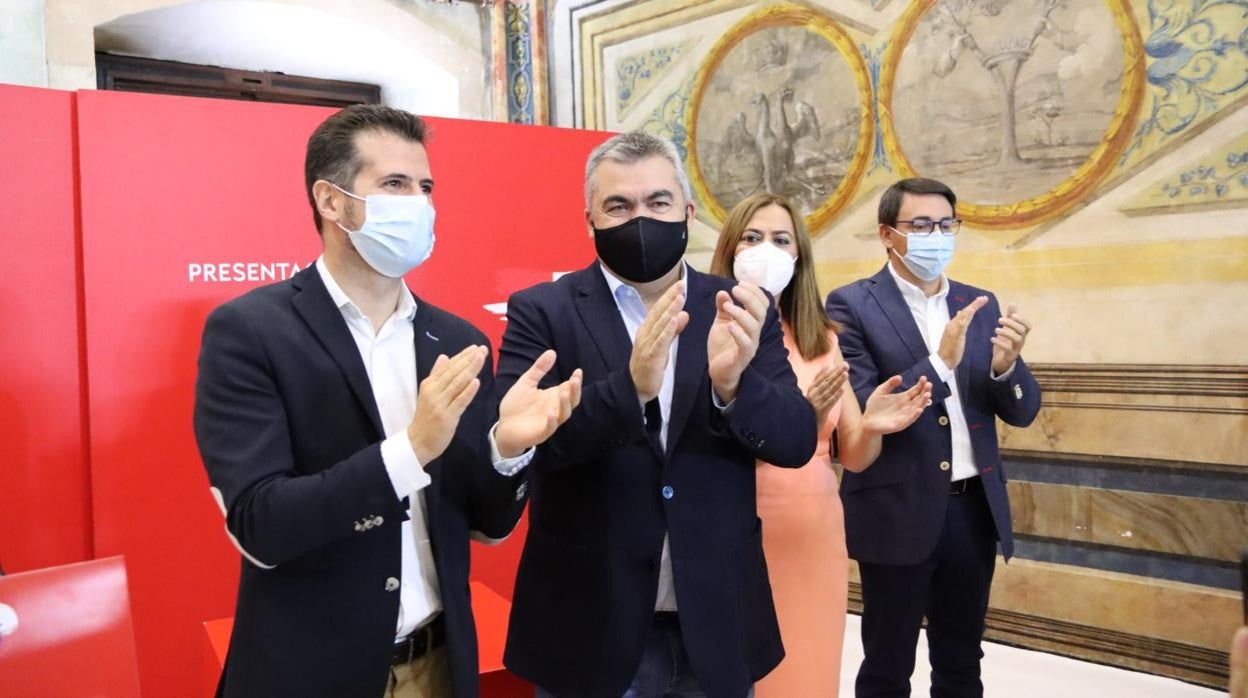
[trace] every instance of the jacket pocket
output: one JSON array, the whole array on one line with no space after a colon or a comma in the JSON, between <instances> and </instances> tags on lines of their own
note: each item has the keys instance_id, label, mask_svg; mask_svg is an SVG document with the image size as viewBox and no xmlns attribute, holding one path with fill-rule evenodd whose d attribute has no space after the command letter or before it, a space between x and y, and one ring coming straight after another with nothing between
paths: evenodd
<instances>
[{"instance_id":1,"label":"jacket pocket","mask_svg":"<svg viewBox=\"0 0 1248 698\"><path fill-rule=\"evenodd\" d=\"M894 485L903 482L905 475L905 469L904 464L892 463L882 463L878 461L860 473L855 473L846 469L841 483L841 490L847 493L872 488Z\"/></svg>"}]
</instances>

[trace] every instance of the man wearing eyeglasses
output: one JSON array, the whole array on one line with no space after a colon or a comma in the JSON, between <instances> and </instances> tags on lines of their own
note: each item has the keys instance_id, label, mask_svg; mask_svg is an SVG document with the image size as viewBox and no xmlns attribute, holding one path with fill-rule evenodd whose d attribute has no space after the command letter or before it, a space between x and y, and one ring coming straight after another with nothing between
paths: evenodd
<instances>
[{"instance_id":1,"label":"man wearing eyeglasses","mask_svg":"<svg viewBox=\"0 0 1248 698\"><path fill-rule=\"evenodd\" d=\"M998 542L1007 561L1013 552L1009 504L996 433L995 418L1022 428L1032 423L1040 407L1040 389L1020 355L1031 326L1011 304L1003 314L993 294L949 279L944 272L953 255L961 222L956 216L956 196L945 184L931 179L913 178L898 181L884 192L878 210L878 233L889 260L877 274L832 291L827 300L827 315L845 326L838 339L860 402L884 379L900 373L906 390L923 375L933 384L932 405L907 430L884 436L881 453L873 465L861 473L845 472L841 490L849 555L859 562L863 595L862 639L866 655L856 679L857 697L909 696L917 639L923 619L927 618L933 697L984 695L980 675L981 643Z\"/></svg>"}]
</instances>

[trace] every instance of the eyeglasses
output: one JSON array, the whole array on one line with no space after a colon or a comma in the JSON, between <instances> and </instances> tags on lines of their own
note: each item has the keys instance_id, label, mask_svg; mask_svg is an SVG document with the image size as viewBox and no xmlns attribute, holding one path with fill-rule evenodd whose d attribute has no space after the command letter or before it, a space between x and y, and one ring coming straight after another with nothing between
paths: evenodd
<instances>
[{"instance_id":1,"label":"eyeglasses","mask_svg":"<svg viewBox=\"0 0 1248 698\"><path fill-rule=\"evenodd\" d=\"M910 226L912 234L927 235L934 233L938 227L940 233L948 235L955 235L959 232L962 220L958 218L949 217L936 220L926 217L920 217L910 220L898 220L898 224L905 223Z\"/></svg>"}]
</instances>

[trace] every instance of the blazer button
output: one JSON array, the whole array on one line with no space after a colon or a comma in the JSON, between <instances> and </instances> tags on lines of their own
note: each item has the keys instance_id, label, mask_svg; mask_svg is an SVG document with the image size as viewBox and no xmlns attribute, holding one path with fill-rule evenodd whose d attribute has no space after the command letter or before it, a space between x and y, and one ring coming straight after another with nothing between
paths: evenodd
<instances>
[{"instance_id":1,"label":"blazer button","mask_svg":"<svg viewBox=\"0 0 1248 698\"><path fill-rule=\"evenodd\" d=\"M949 424L949 420L946 416L943 416L939 417L938 422L941 426L946 426Z\"/></svg>"},{"instance_id":2,"label":"blazer button","mask_svg":"<svg viewBox=\"0 0 1248 698\"><path fill-rule=\"evenodd\" d=\"M393 592L399 588L400 584L398 579L394 577L390 577L386 579L385 586L385 590L389 592Z\"/></svg>"},{"instance_id":3,"label":"blazer button","mask_svg":"<svg viewBox=\"0 0 1248 698\"><path fill-rule=\"evenodd\" d=\"M948 471L952 465L947 461L942 461L939 466L942 471Z\"/></svg>"},{"instance_id":4,"label":"blazer button","mask_svg":"<svg viewBox=\"0 0 1248 698\"><path fill-rule=\"evenodd\" d=\"M663 498L667 500L671 500L674 496L674 489L670 486L663 486L661 493Z\"/></svg>"}]
</instances>

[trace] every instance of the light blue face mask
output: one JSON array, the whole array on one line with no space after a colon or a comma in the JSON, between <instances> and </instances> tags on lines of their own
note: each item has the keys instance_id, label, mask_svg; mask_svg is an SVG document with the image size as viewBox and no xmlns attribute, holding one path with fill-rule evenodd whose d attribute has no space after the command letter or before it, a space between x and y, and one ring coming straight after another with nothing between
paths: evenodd
<instances>
[{"instance_id":1,"label":"light blue face mask","mask_svg":"<svg viewBox=\"0 0 1248 698\"><path fill-rule=\"evenodd\" d=\"M915 276L924 281L932 281L940 277L952 258L955 246L955 235L936 233L921 235L908 235L893 228L894 232L907 238L907 254L897 256ZM893 253L898 253L890 248Z\"/></svg>"},{"instance_id":2,"label":"light blue face mask","mask_svg":"<svg viewBox=\"0 0 1248 698\"><path fill-rule=\"evenodd\" d=\"M351 231L339 224L362 259L381 275L398 279L419 266L430 257L435 241L434 228L435 212L426 195L385 195L371 194L362 198L330 183L348 196L365 202L365 219L359 231Z\"/></svg>"}]
</instances>

